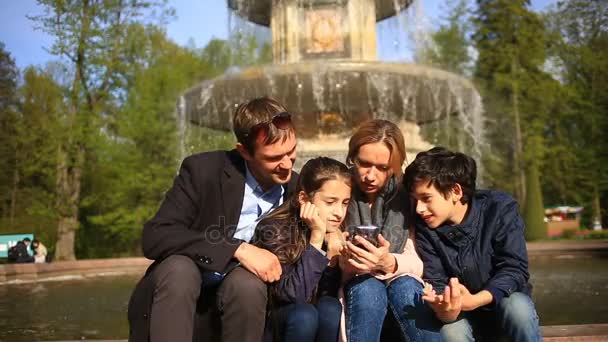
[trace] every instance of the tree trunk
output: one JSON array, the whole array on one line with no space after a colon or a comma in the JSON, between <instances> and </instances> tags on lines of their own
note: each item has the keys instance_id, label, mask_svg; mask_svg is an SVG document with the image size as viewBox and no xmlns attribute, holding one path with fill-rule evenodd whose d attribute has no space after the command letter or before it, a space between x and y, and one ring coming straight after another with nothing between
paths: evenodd
<instances>
[{"instance_id":1,"label":"tree trunk","mask_svg":"<svg viewBox=\"0 0 608 342\"><path fill-rule=\"evenodd\" d=\"M511 102L513 114L515 134L514 163L515 187L516 197L521 207L525 207L526 191L525 187L526 185L526 181L525 172L521 162L523 157L523 142L521 130L518 96L517 69L517 63L514 56L511 61L511 75L512 83Z\"/></svg>"},{"instance_id":2,"label":"tree trunk","mask_svg":"<svg viewBox=\"0 0 608 342\"><path fill-rule=\"evenodd\" d=\"M17 198L18 186L20 181L20 177L18 167L18 160L16 159L15 163L15 167L13 175L13 182L11 192L11 196L10 211L9 218L10 226L13 227L16 209L17 203Z\"/></svg>"},{"instance_id":3,"label":"tree trunk","mask_svg":"<svg viewBox=\"0 0 608 342\"><path fill-rule=\"evenodd\" d=\"M64 145L60 145L58 152L57 181L56 185L57 197L57 208L59 216L58 229L55 256L56 260L75 260L75 235L79 225L78 216L81 185L81 177L85 154L85 150L83 146L79 146L75 149L74 153L76 157L72 166L68 154Z\"/></svg>"},{"instance_id":4,"label":"tree trunk","mask_svg":"<svg viewBox=\"0 0 608 342\"><path fill-rule=\"evenodd\" d=\"M81 89L84 89L86 99L91 99L84 76L86 41L90 25L89 1L83 1L82 17L83 23L80 31L75 63L76 71L72 82L71 97L71 106L69 116L69 127L68 136L64 144L59 144L58 155L57 178L56 188L57 192L57 209L59 214L58 231L55 256L56 260L75 260L75 235L79 225L79 206L81 187L81 179L85 161L85 150L84 140L86 135L87 119L82 120L79 116L82 108L80 97ZM90 106L92 101L88 101ZM92 108L88 109L92 112Z\"/></svg>"},{"instance_id":5,"label":"tree trunk","mask_svg":"<svg viewBox=\"0 0 608 342\"><path fill-rule=\"evenodd\" d=\"M592 209L592 222L600 222L601 225L601 222L602 217L601 214L601 209L600 194L598 182L597 181L593 183L593 188Z\"/></svg>"}]
</instances>

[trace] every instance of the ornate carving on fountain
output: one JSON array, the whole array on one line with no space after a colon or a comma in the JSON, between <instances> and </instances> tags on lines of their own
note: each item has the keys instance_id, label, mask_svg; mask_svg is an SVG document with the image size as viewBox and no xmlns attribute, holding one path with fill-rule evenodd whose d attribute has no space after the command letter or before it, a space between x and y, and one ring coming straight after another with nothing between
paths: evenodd
<instances>
[{"instance_id":1,"label":"ornate carving on fountain","mask_svg":"<svg viewBox=\"0 0 608 342\"><path fill-rule=\"evenodd\" d=\"M305 13L305 25L306 29L305 46L305 54L338 53L345 51L345 45L342 27L343 15L339 9L321 9L317 10L310 10Z\"/></svg>"}]
</instances>

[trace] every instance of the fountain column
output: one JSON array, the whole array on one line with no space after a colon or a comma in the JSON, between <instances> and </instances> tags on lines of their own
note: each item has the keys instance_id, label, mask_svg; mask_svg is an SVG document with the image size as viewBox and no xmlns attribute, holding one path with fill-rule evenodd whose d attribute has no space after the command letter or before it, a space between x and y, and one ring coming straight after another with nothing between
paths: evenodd
<instances>
[{"instance_id":1,"label":"fountain column","mask_svg":"<svg viewBox=\"0 0 608 342\"><path fill-rule=\"evenodd\" d=\"M284 104L293 115L293 120L298 132L298 155L299 165L312 156L325 155L344 161L349 139L354 129L363 121L369 119L386 119L396 123L404 133L409 160L418 152L430 148L434 144L456 141L458 148L479 157L477 144L481 141L481 103L479 95L471 83L460 76L426 66L377 60L376 23L396 15L412 4L413 0L227 0L228 5L239 17L270 29L272 45L273 64L248 67L199 84L185 92L183 114L191 123L215 129L231 130L233 110L238 104L256 97L269 96ZM472 149L460 148L466 144L473 145Z\"/></svg>"},{"instance_id":2,"label":"fountain column","mask_svg":"<svg viewBox=\"0 0 608 342\"><path fill-rule=\"evenodd\" d=\"M296 63L304 60L333 58L355 60L377 60L376 34L375 30L376 14L374 0L344 1L340 3L325 4L322 2L316 3L312 1L304 2L293 0L279 2L273 7L270 22L272 37L273 57L274 63Z\"/></svg>"}]
</instances>

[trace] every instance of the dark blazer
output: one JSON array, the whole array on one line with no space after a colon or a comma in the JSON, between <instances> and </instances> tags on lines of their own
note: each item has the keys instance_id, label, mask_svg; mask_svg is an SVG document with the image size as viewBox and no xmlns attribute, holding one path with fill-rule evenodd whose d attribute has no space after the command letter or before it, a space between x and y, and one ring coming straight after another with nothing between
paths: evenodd
<instances>
[{"instance_id":1,"label":"dark blazer","mask_svg":"<svg viewBox=\"0 0 608 342\"><path fill-rule=\"evenodd\" d=\"M184 160L171 188L167 193L156 215L144 225L142 243L144 256L155 261L148 269L145 275L136 286L129 303L130 341L148 341L149 327L149 319L154 288L152 278L148 276L158 263L171 255L184 255L189 257L204 271L225 272L241 241L233 237L239 219L243 201L246 173L245 162L236 150L208 152L190 156ZM295 172L286 187L284 200L294 191L298 176Z\"/></svg>"}]
</instances>

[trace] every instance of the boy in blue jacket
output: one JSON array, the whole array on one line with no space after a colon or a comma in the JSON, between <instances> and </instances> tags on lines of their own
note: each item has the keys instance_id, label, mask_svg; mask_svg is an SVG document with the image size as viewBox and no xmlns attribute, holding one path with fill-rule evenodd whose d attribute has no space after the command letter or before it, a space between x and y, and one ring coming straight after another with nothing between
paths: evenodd
<instances>
[{"instance_id":1,"label":"boy in blue jacket","mask_svg":"<svg viewBox=\"0 0 608 342\"><path fill-rule=\"evenodd\" d=\"M507 336L510 341L540 341L539 319L530 296L531 290L529 279L527 251L524 236L524 223L519 213L516 201L508 195L500 191L475 190L476 164L472 158L464 154L437 147L421 153L405 170L404 184L412 196L416 214L415 240L417 251L423 262L425 286L423 299L428 303L442 323L441 334L445 341L473 341L477 337Z\"/></svg>"}]
</instances>

